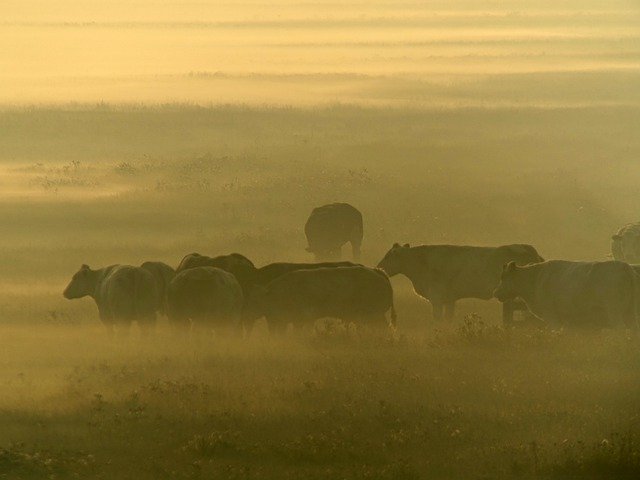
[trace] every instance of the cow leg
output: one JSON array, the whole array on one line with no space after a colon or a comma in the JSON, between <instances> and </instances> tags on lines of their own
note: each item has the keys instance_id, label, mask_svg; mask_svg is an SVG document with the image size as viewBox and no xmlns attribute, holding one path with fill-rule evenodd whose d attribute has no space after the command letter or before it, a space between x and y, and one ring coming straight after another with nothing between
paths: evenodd
<instances>
[{"instance_id":1,"label":"cow leg","mask_svg":"<svg viewBox=\"0 0 640 480\"><path fill-rule=\"evenodd\" d=\"M234 338L242 339L244 336L244 324L241 318L237 317L231 317L230 322L230 335Z\"/></svg>"},{"instance_id":2,"label":"cow leg","mask_svg":"<svg viewBox=\"0 0 640 480\"><path fill-rule=\"evenodd\" d=\"M287 326L287 322L281 319L267 318L267 322L269 331L271 335L282 336L286 331Z\"/></svg>"},{"instance_id":3,"label":"cow leg","mask_svg":"<svg viewBox=\"0 0 640 480\"><path fill-rule=\"evenodd\" d=\"M431 300L433 312L433 316L434 320L439 321L441 321L443 317L444 304L442 302L438 301Z\"/></svg>"},{"instance_id":4,"label":"cow leg","mask_svg":"<svg viewBox=\"0 0 640 480\"><path fill-rule=\"evenodd\" d=\"M156 318L155 313L138 319L138 324L140 329L141 337L148 338L154 335L155 331L156 322Z\"/></svg>"},{"instance_id":5,"label":"cow leg","mask_svg":"<svg viewBox=\"0 0 640 480\"><path fill-rule=\"evenodd\" d=\"M114 321L109 311L105 308L98 305L98 309L99 317L105 328L107 335L109 339L113 339L115 335L114 328Z\"/></svg>"},{"instance_id":6,"label":"cow leg","mask_svg":"<svg viewBox=\"0 0 640 480\"><path fill-rule=\"evenodd\" d=\"M512 327L514 319L514 312L516 308L515 304L513 300L508 300L503 303L502 308L502 319L504 327Z\"/></svg>"},{"instance_id":7,"label":"cow leg","mask_svg":"<svg viewBox=\"0 0 640 480\"><path fill-rule=\"evenodd\" d=\"M373 314L370 320L370 323L377 333L384 335L393 335L395 331L395 328L387 318L385 312L381 312L383 313Z\"/></svg>"},{"instance_id":8,"label":"cow leg","mask_svg":"<svg viewBox=\"0 0 640 480\"><path fill-rule=\"evenodd\" d=\"M182 317L178 317L174 315L169 315L169 323L174 334L176 335L183 336L187 335L191 327L191 323L189 318Z\"/></svg>"},{"instance_id":9,"label":"cow leg","mask_svg":"<svg viewBox=\"0 0 640 480\"><path fill-rule=\"evenodd\" d=\"M387 319L385 312L377 312L375 313L366 313L356 316L351 316L343 318L343 322L346 326L350 323L354 324L359 328L361 327L374 332L378 333L389 328L390 323Z\"/></svg>"},{"instance_id":10,"label":"cow leg","mask_svg":"<svg viewBox=\"0 0 640 480\"><path fill-rule=\"evenodd\" d=\"M115 322L116 337L121 340L128 339L130 332L130 327L132 322L131 319L122 319Z\"/></svg>"},{"instance_id":11,"label":"cow leg","mask_svg":"<svg viewBox=\"0 0 640 480\"><path fill-rule=\"evenodd\" d=\"M611 328L620 328L629 329L634 337L637 335L637 324L635 308L633 306L626 309L623 308L611 307L607 309L608 325Z\"/></svg>"},{"instance_id":12,"label":"cow leg","mask_svg":"<svg viewBox=\"0 0 640 480\"><path fill-rule=\"evenodd\" d=\"M360 261L361 251L361 241L359 240L351 240L352 250L353 259L356 263Z\"/></svg>"},{"instance_id":13,"label":"cow leg","mask_svg":"<svg viewBox=\"0 0 640 480\"><path fill-rule=\"evenodd\" d=\"M210 317L204 316L201 316L193 318L192 333L192 337L199 340L204 340L210 337L212 332L211 321Z\"/></svg>"},{"instance_id":14,"label":"cow leg","mask_svg":"<svg viewBox=\"0 0 640 480\"><path fill-rule=\"evenodd\" d=\"M255 319L243 319L240 327L243 332L244 337L248 338L251 334L254 328L256 321Z\"/></svg>"},{"instance_id":15,"label":"cow leg","mask_svg":"<svg viewBox=\"0 0 640 480\"><path fill-rule=\"evenodd\" d=\"M314 253L315 261L319 263L333 260L333 256L335 255L335 251L327 250L315 250Z\"/></svg>"},{"instance_id":16,"label":"cow leg","mask_svg":"<svg viewBox=\"0 0 640 480\"><path fill-rule=\"evenodd\" d=\"M234 338L242 338L243 334L243 325L239 319L227 316L218 322L214 328L217 337Z\"/></svg>"},{"instance_id":17,"label":"cow leg","mask_svg":"<svg viewBox=\"0 0 640 480\"><path fill-rule=\"evenodd\" d=\"M455 301L451 301L444 304L444 316L446 320L450 320L453 319L455 312Z\"/></svg>"},{"instance_id":18,"label":"cow leg","mask_svg":"<svg viewBox=\"0 0 640 480\"><path fill-rule=\"evenodd\" d=\"M112 341L115 337L115 331L113 322L108 321L110 322L104 322L104 325L107 336Z\"/></svg>"}]
</instances>

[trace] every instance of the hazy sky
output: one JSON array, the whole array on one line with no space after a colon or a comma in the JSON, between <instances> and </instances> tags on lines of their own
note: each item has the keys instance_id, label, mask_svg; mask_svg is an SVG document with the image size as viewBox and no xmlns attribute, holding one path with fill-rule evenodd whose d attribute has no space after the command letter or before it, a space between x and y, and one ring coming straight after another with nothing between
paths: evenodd
<instances>
[{"instance_id":1,"label":"hazy sky","mask_svg":"<svg viewBox=\"0 0 640 480\"><path fill-rule=\"evenodd\" d=\"M140 102L184 101L206 103L236 103L394 102L394 79L400 91L407 80L437 84L465 83L489 75L522 74L553 72L640 72L640 3L633 1L456 1L456 7L445 1L350 1L246 1L242 2L137 0L131 1L71 1L3 0L0 9L0 103L111 101Z\"/></svg>"}]
</instances>

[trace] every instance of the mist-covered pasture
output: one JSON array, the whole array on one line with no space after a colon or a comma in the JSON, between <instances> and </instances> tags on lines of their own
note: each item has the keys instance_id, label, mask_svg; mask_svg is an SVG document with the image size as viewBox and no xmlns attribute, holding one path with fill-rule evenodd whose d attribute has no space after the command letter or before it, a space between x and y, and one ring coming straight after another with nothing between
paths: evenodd
<instances>
[{"instance_id":1,"label":"mist-covered pasture","mask_svg":"<svg viewBox=\"0 0 640 480\"><path fill-rule=\"evenodd\" d=\"M364 213L363 263L375 266L393 242L487 245L530 243L547 259L605 260L610 252L610 237L623 224L640 220L640 59L639 12L636 0L444 1L201 1L3 0L0 10L0 460L0 479L411 479L635 479L640 477L640 352L622 330L556 330L526 326L503 330L498 301L460 300L453 322L435 322L429 305L414 294L406 278L392 278L399 326L394 336L322 322L273 339L261 321L248 338L177 337L162 317L152 338L141 339L136 327L124 341L109 340L91 299L66 301L61 292L82 263L96 267L161 260L175 267L185 254L244 254L259 266L275 261L310 261L302 228L313 207L332 202L350 202Z\"/></svg>"},{"instance_id":2,"label":"mist-covered pasture","mask_svg":"<svg viewBox=\"0 0 640 480\"><path fill-rule=\"evenodd\" d=\"M433 323L429 305L414 295L407 279L393 278L399 320L397 338L321 325L272 339L262 323L248 339L176 339L162 319L154 338L142 341L135 328L123 343L108 340L91 299L65 301L60 293L78 267L161 260L175 266L187 252L214 255L239 251L259 265L278 260L308 261L303 224L314 205L346 200L362 210L365 223L363 262L375 265L393 242L493 245L514 242L532 243L545 258L606 259L611 234L624 222L637 220L638 111L632 107L414 109L358 107L304 108L74 105L63 107L5 108L1 113L0 239L2 344L0 378L4 393L0 402L0 472L9 478L635 478L640 469L638 448L639 352L622 331L591 332L501 328L498 302L461 301L454 322Z\"/></svg>"},{"instance_id":3,"label":"mist-covered pasture","mask_svg":"<svg viewBox=\"0 0 640 480\"><path fill-rule=\"evenodd\" d=\"M4 266L4 295L58 294L80 263L93 266L161 260L175 266L185 254L195 251L210 255L239 251L259 265L278 260L309 261L302 227L313 206L344 200L360 208L365 218L364 262L376 265L393 242L493 245L521 242L533 244L546 259L603 260L609 254L611 234L622 224L636 220L638 167L637 156L640 149L634 127L640 123L638 110L628 107L560 109L491 109L422 110L339 107L315 109L169 106L161 107L70 107L65 108L7 109L0 113L2 165L0 215L4 226L0 254Z\"/></svg>"},{"instance_id":4,"label":"mist-covered pasture","mask_svg":"<svg viewBox=\"0 0 640 480\"><path fill-rule=\"evenodd\" d=\"M300 335L278 340L262 337L249 340L182 343L161 334L153 342L108 343L97 328L40 326L30 331L4 327L1 378L5 392L1 401L0 465L6 478L389 478L636 478L639 466L637 441L638 351L628 340L612 332L598 335L516 331L512 335L471 322L458 328L446 328L392 344L380 338L347 338L338 333L321 336Z\"/></svg>"}]
</instances>

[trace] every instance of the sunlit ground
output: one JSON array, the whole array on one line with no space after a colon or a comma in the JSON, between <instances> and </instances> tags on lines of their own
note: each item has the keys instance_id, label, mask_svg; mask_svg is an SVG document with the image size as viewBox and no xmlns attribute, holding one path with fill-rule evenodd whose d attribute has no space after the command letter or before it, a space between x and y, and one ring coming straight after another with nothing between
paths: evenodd
<instances>
[{"instance_id":1,"label":"sunlit ground","mask_svg":"<svg viewBox=\"0 0 640 480\"><path fill-rule=\"evenodd\" d=\"M399 329L394 336L320 325L270 339L263 323L246 339L176 337L161 318L155 337L141 339L135 326L126 340L108 340L91 299L67 301L60 294L77 267L160 260L176 266L184 254L241 252L260 266L273 261L310 261L301 227L313 207L335 201L349 201L364 213L363 263L374 266L394 242L488 245L531 243L546 259L601 260L608 259L610 236L622 224L638 220L640 172L640 10L634 1L455 2L190 2L138 0L133 2L4 0L0 6L0 478L265 479L639 478L640 474L640 352L625 332L518 328L510 333L501 328L497 301L462 300L452 322L434 323L429 305L414 294L406 278L393 278Z\"/></svg>"},{"instance_id":2,"label":"sunlit ground","mask_svg":"<svg viewBox=\"0 0 640 480\"><path fill-rule=\"evenodd\" d=\"M218 339L182 342L160 330L155 340L140 342L135 333L124 343L109 343L96 328L72 326L2 328L4 343L0 382L5 392L0 402L2 471L9 478L197 478L217 475L226 478L453 478L489 476L493 478L634 478L640 468L638 446L638 349L623 336L611 331L592 336L521 330L512 334L473 323L454 329L409 332L394 343L383 337L319 336L310 330L275 341L260 334L241 342Z\"/></svg>"}]
</instances>

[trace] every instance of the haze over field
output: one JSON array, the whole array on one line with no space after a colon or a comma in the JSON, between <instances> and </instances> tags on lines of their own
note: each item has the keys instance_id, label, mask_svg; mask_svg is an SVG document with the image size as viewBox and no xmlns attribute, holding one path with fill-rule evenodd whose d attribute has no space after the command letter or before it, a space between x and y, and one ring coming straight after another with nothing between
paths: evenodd
<instances>
[{"instance_id":1,"label":"haze over field","mask_svg":"<svg viewBox=\"0 0 640 480\"><path fill-rule=\"evenodd\" d=\"M640 8L636 1L579 1L345 2L179 2L139 0L128 2L7 0L0 8L0 102L14 104L41 102L173 102L311 105L338 102L381 105L442 106L478 105L495 106L515 105L562 106L609 104L637 105L640 61Z\"/></svg>"},{"instance_id":2,"label":"haze over field","mask_svg":"<svg viewBox=\"0 0 640 480\"><path fill-rule=\"evenodd\" d=\"M107 338L91 299L67 301L61 293L81 263L96 267L159 260L176 267L183 255L243 253L259 266L277 261L310 262L303 226L313 207L333 202L350 202L364 215L363 264L376 265L393 243L482 245L530 243L547 259L602 260L609 258L611 235L624 223L640 221L640 5L636 0L378 1L89 1L1 0L0 5L0 457L0 478L263 479L513 479L640 479L640 350L623 329L598 331L526 326L503 329L498 301L461 300L454 320L434 322L430 305L416 295L406 277L392 278L399 326L394 335L321 322L278 338L269 336L263 319L248 338L177 338L162 316L155 337L142 339L136 327L122 342Z\"/></svg>"}]
</instances>

